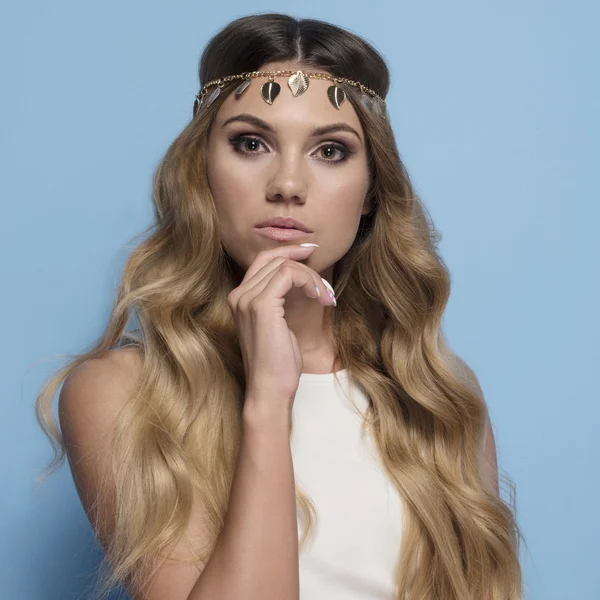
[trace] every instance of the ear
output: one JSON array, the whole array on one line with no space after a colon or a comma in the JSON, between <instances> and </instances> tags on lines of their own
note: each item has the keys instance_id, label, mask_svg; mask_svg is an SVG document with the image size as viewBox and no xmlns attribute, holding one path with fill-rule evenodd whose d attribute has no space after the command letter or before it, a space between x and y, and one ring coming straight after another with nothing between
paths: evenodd
<instances>
[{"instance_id":1,"label":"ear","mask_svg":"<svg viewBox=\"0 0 600 600\"><path fill-rule=\"evenodd\" d=\"M370 212L372 212L371 211L373 207L373 193L372 188L370 188L366 195L364 200L363 202L363 206L361 215L364 216Z\"/></svg>"}]
</instances>

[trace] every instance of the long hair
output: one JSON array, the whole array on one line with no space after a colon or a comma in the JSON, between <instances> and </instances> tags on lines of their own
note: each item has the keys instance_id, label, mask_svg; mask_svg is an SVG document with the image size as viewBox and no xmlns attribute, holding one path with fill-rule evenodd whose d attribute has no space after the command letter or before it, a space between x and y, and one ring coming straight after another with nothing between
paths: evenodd
<instances>
[{"instance_id":1,"label":"long hair","mask_svg":"<svg viewBox=\"0 0 600 600\"><path fill-rule=\"evenodd\" d=\"M334 266L333 281L339 303L331 316L336 356L368 398L369 404L365 420L385 471L405 502L404 531L395 571L397 599L492 600L521 600L522 578L518 555L521 533L516 521L514 501L508 504L485 486L480 459L487 409L463 363L448 347L440 324L450 293L450 274L438 252L439 236L402 163L386 111L364 105L356 88L346 90L367 136L372 210L362 217L354 244ZM142 368L133 394L121 412L112 444L116 510L114 528L100 571L100 596L122 581L142 590L173 544L183 536L195 493L206 511L210 540L205 548L193 547L196 560L207 562L224 524L239 442L245 387L244 369L236 327L226 298L235 281L233 264L222 247L206 170L206 140L219 107L238 82L228 82L215 101L192 118L172 143L153 174L154 224L129 254L106 329L90 350L77 355L45 384L36 400L35 414L55 453L44 473L47 477L65 460L65 445L52 411L53 397L72 370L89 359L103 356L124 339L132 316L138 321ZM201 85L222 76L257 70L271 61L292 61L304 67L359 81L385 98L389 88L389 71L383 58L373 46L348 30L321 21L273 13L252 15L233 21L208 41L198 66ZM296 486L296 500L306 524L300 543L301 550L319 513L308 495Z\"/></svg>"}]
</instances>

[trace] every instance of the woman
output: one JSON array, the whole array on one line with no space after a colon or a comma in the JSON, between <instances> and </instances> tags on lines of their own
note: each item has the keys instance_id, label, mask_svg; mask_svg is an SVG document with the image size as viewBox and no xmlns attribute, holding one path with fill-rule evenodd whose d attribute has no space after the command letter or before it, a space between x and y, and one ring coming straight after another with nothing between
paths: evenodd
<instances>
[{"instance_id":1,"label":"woman","mask_svg":"<svg viewBox=\"0 0 600 600\"><path fill-rule=\"evenodd\" d=\"M414 191L399 156L385 106L390 77L383 59L367 41L329 23L264 13L235 20L212 38L202 54L194 117L168 149L154 176L155 226L128 258L112 315L102 338L49 381L36 401L36 415L56 448L50 471L67 455L83 506L106 554L96 595L121 581L133 598L184 600L329 598L482 600L520 599L519 530L512 511L499 497L494 441L485 401L473 372L446 345L440 324L450 290L449 273L437 251L437 233ZM51 414L51 400L64 381L59 399L60 432ZM139 324L138 337L124 332L132 314Z\"/></svg>"}]
</instances>

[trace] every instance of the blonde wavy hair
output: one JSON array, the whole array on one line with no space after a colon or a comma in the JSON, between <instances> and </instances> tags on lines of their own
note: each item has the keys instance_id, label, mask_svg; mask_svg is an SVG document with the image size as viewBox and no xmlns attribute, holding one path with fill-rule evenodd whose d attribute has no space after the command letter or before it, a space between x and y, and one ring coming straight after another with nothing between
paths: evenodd
<instances>
[{"instance_id":1,"label":"blonde wavy hair","mask_svg":"<svg viewBox=\"0 0 600 600\"><path fill-rule=\"evenodd\" d=\"M354 87L346 92L362 123L368 144L373 209L363 217L353 246L334 267L333 282L339 302L332 319L336 356L370 400L365 424L375 442L384 469L406 503L405 528L395 574L397 599L434 600L521 600L522 578L518 555L521 533L515 518L514 491L510 505L486 486L481 467L481 449L488 412L471 370L448 348L440 323L450 294L450 275L436 248L440 237L414 189L397 150L393 132L384 111L363 106ZM35 402L35 414L55 453L44 472L44 479L65 461L65 444L52 411L53 397L74 368L92 358L102 357L129 337L142 351L142 369L135 390L119 415L112 455L116 510L114 529L99 570L95 597L105 597L113 587L124 581L141 590L185 530L195 492L205 508L211 540L205 548L194 548L196 559L206 563L223 527L238 448L245 388L244 370L236 329L226 296L236 284L232 262L221 245L217 217L208 183L205 155L208 134L218 109L237 82L227 84L216 101L190 121L172 143L153 174L154 224L141 235L150 234L129 253L107 328L90 350L77 355L45 383ZM274 13L254 15L234 20L208 42L199 64L201 83L226 74L257 70L271 61L294 61L308 68L359 81L386 98L390 76L382 56L365 40L332 24ZM307 494L297 487L295 496L306 525L299 543L302 550L318 512ZM137 338L125 330L133 317L138 321Z\"/></svg>"}]
</instances>

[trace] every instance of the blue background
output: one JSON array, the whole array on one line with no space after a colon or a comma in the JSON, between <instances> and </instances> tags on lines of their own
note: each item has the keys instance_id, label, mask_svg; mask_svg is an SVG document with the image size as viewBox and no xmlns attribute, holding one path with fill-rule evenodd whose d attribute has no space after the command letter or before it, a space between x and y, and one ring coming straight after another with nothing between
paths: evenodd
<instances>
[{"instance_id":1,"label":"blue background","mask_svg":"<svg viewBox=\"0 0 600 600\"><path fill-rule=\"evenodd\" d=\"M393 71L388 106L398 145L415 186L444 236L440 247L454 279L444 325L451 345L476 371L491 411L501 468L517 485L518 518L527 541L522 556L528 600L600 599L599 551L600 517L598 430L600 390L598 185L600 85L599 5L590 1L519 1L319 2L294 3L117 2L14 2L0 7L0 141L2 216L0 220L2 347L0 450L0 574L1 596L12 600L71 599L81 595L100 556L68 471L63 469L36 492L33 481L50 456L50 447L34 420L32 405L42 382L64 362L53 354L81 352L105 326L130 239L151 224L150 176L164 150L191 117L199 55L207 39L234 17L272 10L334 22L367 38L384 54Z\"/></svg>"}]
</instances>

